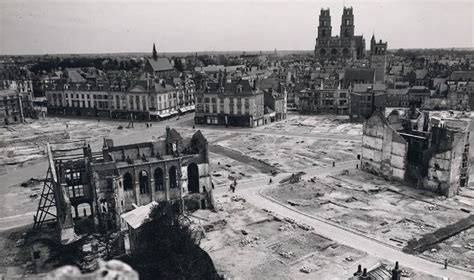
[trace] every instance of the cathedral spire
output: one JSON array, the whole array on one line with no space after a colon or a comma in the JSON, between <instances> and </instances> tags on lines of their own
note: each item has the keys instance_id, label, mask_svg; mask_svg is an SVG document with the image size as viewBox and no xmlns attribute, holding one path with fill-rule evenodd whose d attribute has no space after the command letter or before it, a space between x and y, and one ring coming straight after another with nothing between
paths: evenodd
<instances>
[{"instance_id":1,"label":"cathedral spire","mask_svg":"<svg viewBox=\"0 0 474 280\"><path fill-rule=\"evenodd\" d=\"M158 56L155 45L155 43L153 43L153 51L152 56L154 60L157 60Z\"/></svg>"}]
</instances>

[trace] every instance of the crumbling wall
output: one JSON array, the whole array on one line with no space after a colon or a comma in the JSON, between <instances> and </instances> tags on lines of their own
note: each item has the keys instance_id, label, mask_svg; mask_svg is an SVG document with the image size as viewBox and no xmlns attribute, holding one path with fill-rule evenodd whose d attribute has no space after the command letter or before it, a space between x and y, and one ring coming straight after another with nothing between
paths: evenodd
<instances>
[{"instance_id":1,"label":"crumbling wall","mask_svg":"<svg viewBox=\"0 0 474 280\"><path fill-rule=\"evenodd\" d=\"M463 154L465 151L465 145L468 144L468 136L467 132L457 131L447 131L447 135L442 142L437 144L429 161L428 172L428 176L423 181L423 188L450 197L457 194L461 185L461 174L464 157Z\"/></svg>"},{"instance_id":2,"label":"crumbling wall","mask_svg":"<svg viewBox=\"0 0 474 280\"><path fill-rule=\"evenodd\" d=\"M363 132L361 165L362 169L381 176L397 180L403 180L405 173L405 161L407 150L407 144L405 140L378 115L373 115L364 125Z\"/></svg>"}]
</instances>

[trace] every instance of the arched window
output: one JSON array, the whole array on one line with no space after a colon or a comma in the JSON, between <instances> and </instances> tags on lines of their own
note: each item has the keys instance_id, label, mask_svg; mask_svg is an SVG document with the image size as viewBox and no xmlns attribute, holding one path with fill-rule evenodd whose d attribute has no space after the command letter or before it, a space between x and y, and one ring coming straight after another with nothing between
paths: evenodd
<instances>
[{"instance_id":1,"label":"arched window","mask_svg":"<svg viewBox=\"0 0 474 280\"><path fill-rule=\"evenodd\" d=\"M123 178L124 186L124 190L127 191L133 190L133 179L132 175L128 172L126 173L125 173Z\"/></svg>"},{"instance_id":2,"label":"arched window","mask_svg":"<svg viewBox=\"0 0 474 280\"><path fill-rule=\"evenodd\" d=\"M170 188L176 188L178 187L177 178L177 172L176 167L172 166L169 170L169 176Z\"/></svg>"},{"instance_id":3,"label":"arched window","mask_svg":"<svg viewBox=\"0 0 474 280\"><path fill-rule=\"evenodd\" d=\"M154 172L155 192L156 191L160 191L164 190L164 181L163 170L160 168L156 168Z\"/></svg>"},{"instance_id":4,"label":"arched window","mask_svg":"<svg viewBox=\"0 0 474 280\"><path fill-rule=\"evenodd\" d=\"M190 163L187 168L188 186L188 191L191 193L199 193L199 171L198 166L194 163Z\"/></svg>"},{"instance_id":5,"label":"arched window","mask_svg":"<svg viewBox=\"0 0 474 280\"><path fill-rule=\"evenodd\" d=\"M142 170L139 174L139 180L140 194L150 193L149 192L149 178L148 173L144 170Z\"/></svg>"},{"instance_id":6,"label":"arched window","mask_svg":"<svg viewBox=\"0 0 474 280\"><path fill-rule=\"evenodd\" d=\"M337 49L332 49L331 52L332 55L337 55L338 52Z\"/></svg>"}]
</instances>

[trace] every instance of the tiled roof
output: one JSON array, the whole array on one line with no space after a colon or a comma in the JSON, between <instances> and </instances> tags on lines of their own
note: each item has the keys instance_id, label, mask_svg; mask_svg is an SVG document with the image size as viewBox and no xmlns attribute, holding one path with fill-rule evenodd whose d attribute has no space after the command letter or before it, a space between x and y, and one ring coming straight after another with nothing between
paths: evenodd
<instances>
[{"instance_id":1,"label":"tiled roof","mask_svg":"<svg viewBox=\"0 0 474 280\"><path fill-rule=\"evenodd\" d=\"M360 93L369 92L370 88L373 91L385 91L386 89L386 85L384 84L354 84L353 89L353 90L351 91Z\"/></svg>"},{"instance_id":2,"label":"tiled roof","mask_svg":"<svg viewBox=\"0 0 474 280\"><path fill-rule=\"evenodd\" d=\"M450 76L450 80L461 80L466 81L470 80L474 81L474 71L453 71Z\"/></svg>"},{"instance_id":3,"label":"tiled roof","mask_svg":"<svg viewBox=\"0 0 474 280\"><path fill-rule=\"evenodd\" d=\"M174 69L171 63L168 58L164 57L158 57L157 60L151 59L153 58L148 59L148 62L152 69L156 72L173 70Z\"/></svg>"},{"instance_id":4,"label":"tiled roof","mask_svg":"<svg viewBox=\"0 0 474 280\"><path fill-rule=\"evenodd\" d=\"M150 213L154 206L158 205L158 203L154 201L146 205L142 206L141 206L135 209L125 213L121 215L121 218L124 219L127 224L134 229L136 229L140 227L149 217Z\"/></svg>"},{"instance_id":5,"label":"tiled roof","mask_svg":"<svg viewBox=\"0 0 474 280\"><path fill-rule=\"evenodd\" d=\"M86 79L85 79L81 76L77 70L68 70L67 73L68 73L69 81L76 83L79 83L86 82Z\"/></svg>"},{"instance_id":6,"label":"tiled roof","mask_svg":"<svg viewBox=\"0 0 474 280\"><path fill-rule=\"evenodd\" d=\"M371 69L356 69L348 68L350 69L345 69L344 78L346 80L357 80L374 81L375 75L375 69L369 68Z\"/></svg>"}]
</instances>

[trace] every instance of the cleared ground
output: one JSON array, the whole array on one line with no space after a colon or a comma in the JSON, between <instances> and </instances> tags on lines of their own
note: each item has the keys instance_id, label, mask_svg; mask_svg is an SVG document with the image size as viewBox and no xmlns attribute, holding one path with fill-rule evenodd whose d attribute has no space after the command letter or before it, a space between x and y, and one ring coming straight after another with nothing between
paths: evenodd
<instances>
[{"instance_id":1,"label":"cleared ground","mask_svg":"<svg viewBox=\"0 0 474 280\"><path fill-rule=\"evenodd\" d=\"M261 178L268 178L270 171L293 173L303 171L312 175L311 168L339 166L348 161L354 161L360 150L361 124L348 124L346 119L329 116L304 116L290 115L286 121L252 129L199 126L192 129L192 115L161 123L154 123L152 128L148 128L142 123L135 124L135 128L118 130L116 126L128 124L112 121L80 120L60 120L57 126L65 122L79 122L75 125L68 125L70 138L88 137L94 149L100 149L103 136L112 137L117 145L138 142L144 142L164 135L166 125L176 128L183 136L189 136L199 129L209 141L211 168L217 195L218 212L198 211L195 216L204 223L226 220L225 226L209 231L201 244L211 255L218 269L233 279L285 279L345 279L355 271L359 262L369 267L384 261L311 232L294 226L287 221L275 219L267 213L237 199L231 200L227 188L236 179L238 183L251 182L262 185ZM453 199L444 199L382 180L368 174L355 172L355 161L348 173L331 177L321 176L312 182L305 178L305 182L283 186L270 190L268 194L286 204L290 200L296 208L339 224L400 248L410 239L444 226L468 215L458 209L472 207L474 194L466 193ZM42 157L19 165L10 166L9 174L0 175L0 180L6 182L0 191L0 196L8 198L0 207L0 230L16 224L32 223L30 212L36 210L37 200L30 198L30 194L39 190L37 183L22 188L19 184L33 177L41 178L47 170ZM466 267L474 261L470 247L472 231L466 231L445 241L434 251L425 251L426 257L438 260L448 257L453 264ZM439 279L433 277L408 271L413 279ZM299 271L303 266L312 270L307 274ZM42 134L57 138L54 131ZM14 231L10 245L19 233ZM65 125L57 131L62 133Z\"/></svg>"}]
</instances>

